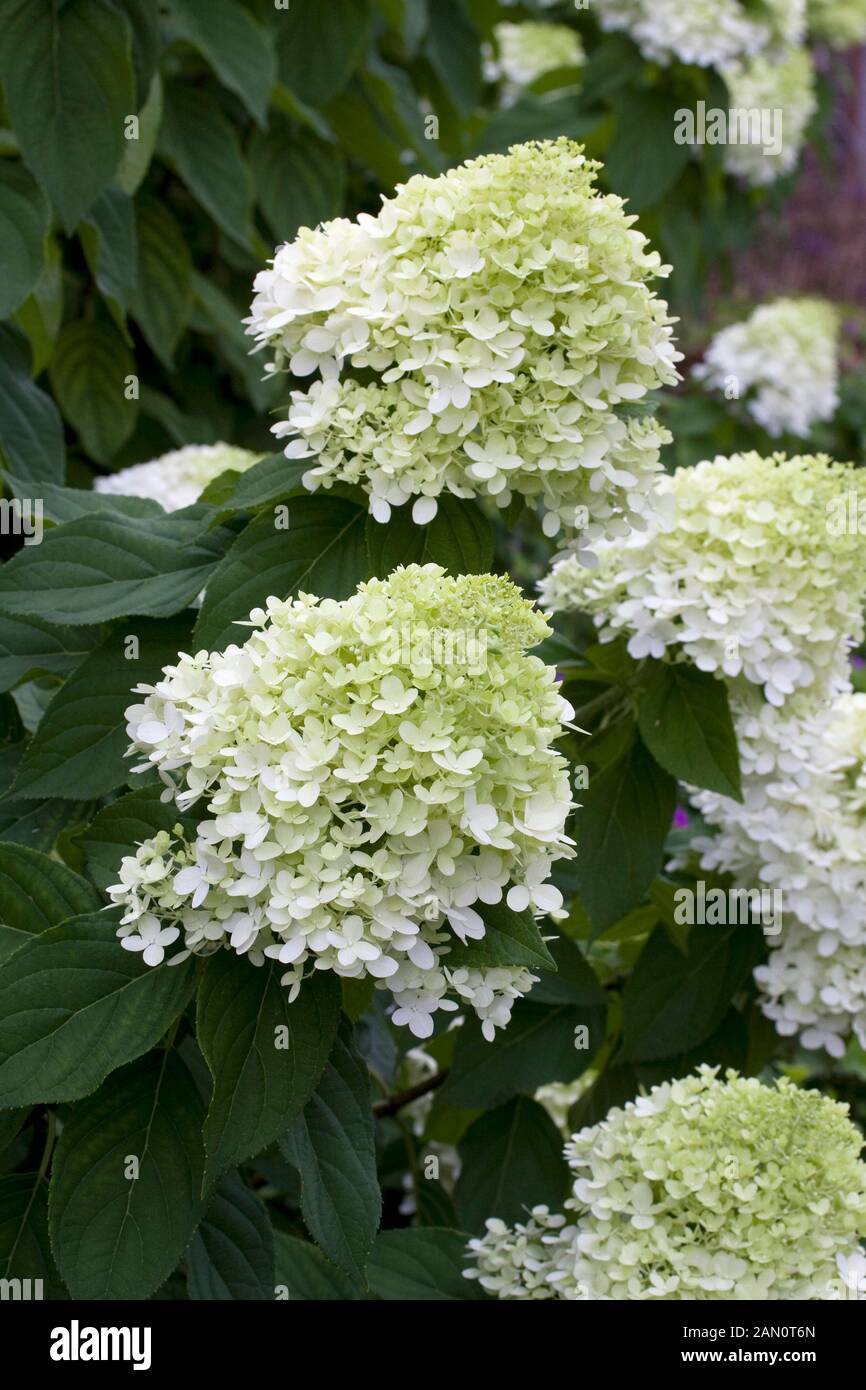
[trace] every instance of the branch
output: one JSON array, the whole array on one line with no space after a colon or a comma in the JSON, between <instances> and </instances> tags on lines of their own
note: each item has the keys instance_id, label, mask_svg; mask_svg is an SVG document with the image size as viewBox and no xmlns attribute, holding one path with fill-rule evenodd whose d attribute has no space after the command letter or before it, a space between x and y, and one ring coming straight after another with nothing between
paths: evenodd
<instances>
[{"instance_id":1,"label":"branch","mask_svg":"<svg viewBox=\"0 0 866 1390\"><path fill-rule=\"evenodd\" d=\"M444 1082L449 1074L447 1068L407 1089L384 1099L374 1102L372 1109L374 1114L378 1118L394 1115L412 1102L438 1089Z\"/></svg>"}]
</instances>

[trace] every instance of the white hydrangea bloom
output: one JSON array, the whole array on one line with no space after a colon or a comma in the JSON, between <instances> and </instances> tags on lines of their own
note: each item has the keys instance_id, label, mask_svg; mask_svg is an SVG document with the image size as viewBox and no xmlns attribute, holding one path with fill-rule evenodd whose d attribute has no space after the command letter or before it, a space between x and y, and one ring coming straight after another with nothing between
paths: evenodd
<instances>
[{"instance_id":1,"label":"white hydrangea bloom","mask_svg":"<svg viewBox=\"0 0 866 1390\"><path fill-rule=\"evenodd\" d=\"M664 65L673 61L720 68L734 61L780 45L800 43L805 36L806 20L806 0L771 0L757 7L746 0L630 0L593 0L593 8L604 30L627 32L647 57Z\"/></svg>"},{"instance_id":2,"label":"white hydrangea bloom","mask_svg":"<svg viewBox=\"0 0 866 1390\"><path fill-rule=\"evenodd\" d=\"M491 56L485 74L490 81L504 80L516 89L525 88L541 77L559 69L581 67L585 61L585 53L582 41L576 30L564 24L525 21L520 23L502 22L494 27L495 54Z\"/></svg>"},{"instance_id":3,"label":"white hydrangea bloom","mask_svg":"<svg viewBox=\"0 0 866 1390\"><path fill-rule=\"evenodd\" d=\"M414 498L413 519L421 525L435 516L439 495L490 496L503 507L517 494L542 508L547 532L584 530L588 539L643 523L667 432L653 419L622 410L658 386L678 380L668 307L648 287L654 277L668 273L615 195L601 195L593 185L598 167L570 140L527 144L456 167L439 177L414 176L373 216L334 221L299 233L256 278L249 332L274 354L270 369L316 379L307 391L294 390L288 416L274 431L290 438L286 455L312 460L304 482L311 489L347 481L368 491L372 516L386 522L392 509Z\"/></svg>"},{"instance_id":4,"label":"white hydrangea bloom","mask_svg":"<svg viewBox=\"0 0 866 1390\"><path fill-rule=\"evenodd\" d=\"M768 149L755 129L755 141L728 142L725 146L725 167L751 185L764 186L791 172L798 163L808 125L817 109L817 100L814 65L809 50L804 47L793 47L782 58L754 57L725 69L724 76L729 90L731 107L739 110L781 112L779 150Z\"/></svg>"},{"instance_id":5,"label":"white hydrangea bloom","mask_svg":"<svg viewBox=\"0 0 866 1390\"><path fill-rule=\"evenodd\" d=\"M259 963L271 957L287 967L281 980L296 994L308 969L329 969L346 978L371 977L395 998L394 1020L422 1038L431 1035L434 1012L462 1007L475 1011L488 1038L508 1021L513 1000L526 993L536 977L525 967L476 968L458 949L485 935L480 906L502 902L541 914L561 907L561 894L546 882L554 862L575 852L563 829L572 806L567 762L552 748L573 712L559 692L555 670L527 653L550 629L508 580L490 575L450 578L437 565L412 565L383 580L370 580L343 602L303 595L289 602L273 598L251 614L249 639L222 652L183 655L127 714L131 743L162 776L181 811L196 806L200 818L193 841L162 833L125 859L111 897L125 908L119 935L134 950L157 920L182 929L185 950L204 954L224 946Z\"/></svg>"},{"instance_id":6,"label":"white hydrangea bloom","mask_svg":"<svg viewBox=\"0 0 866 1390\"><path fill-rule=\"evenodd\" d=\"M832 47L845 48L856 46L866 42L866 0L808 0L808 21L810 34L813 38L829 43Z\"/></svg>"},{"instance_id":7,"label":"white hydrangea bloom","mask_svg":"<svg viewBox=\"0 0 866 1390\"><path fill-rule=\"evenodd\" d=\"M848 692L808 718L784 712L775 729L738 711L737 724L741 747L752 754L750 766L744 762L744 805L702 790L692 798L714 830L713 838L693 841L704 868L733 873L738 886L765 885L783 892L784 914L781 934L771 939L771 957L754 972L764 996L762 1007L783 1036L799 1034L803 1045L841 1057L852 1030L866 1047L866 695Z\"/></svg>"},{"instance_id":8,"label":"white hydrangea bloom","mask_svg":"<svg viewBox=\"0 0 866 1390\"><path fill-rule=\"evenodd\" d=\"M788 433L807 438L814 424L832 419L839 405L839 378L838 357L839 315L834 306L824 300L782 298L758 307L747 319L721 330L712 340L701 363L694 368L694 376L711 388L723 390L735 399L742 399L751 417L772 436Z\"/></svg>"},{"instance_id":9,"label":"white hydrangea bloom","mask_svg":"<svg viewBox=\"0 0 866 1390\"><path fill-rule=\"evenodd\" d=\"M834 506L849 493L866 498L862 472L824 456L764 457L751 453L716 459L678 470L659 485L671 512L648 533L598 546L598 568L588 569L571 555L558 562L540 586L543 605L550 610L581 609L593 614L603 643L629 633L628 650L634 658L670 656L726 678L737 688L751 684L761 687L769 703L780 708L795 692L808 691L814 703L845 679L847 645L863 637L862 601L866 576L866 538L828 524Z\"/></svg>"},{"instance_id":10,"label":"white hydrangea bloom","mask_svg":"<svg viewBox=\"0 0 866 1390\"><path fill-rule=\"evenodd\" d=\"M866 1167L861 1160L862 1137L849 1119L847 1106L783 1078L771 1087L729 1071L723 1083L714 1068L703 1067L692 1077L661 1085L572 1137L565 1156L576 1175L566 1217L536 1207L528 1222L511 1229L500 1220L489 1220L485 1236L468 1244L474 1267L466 1271L499 1299L634 1300L837 1300L850 1296L840 1275L862 1267L859 1237L866 1234Z\"/></svg>"},{"instance_id":11,"label":"white hydrangea bloom","mask_svg":"<svg viewBox=\"0 0 866 1390\"><path fill-rule=\"evenodd\" d=\"M222 473L228 470L244 472L260 459L261 455L223 443L211 445L190 445L168 453L154 460L126 468L113 474L96 478L93 489L100 493L148 498L157 502L168 511L180 510L195 503L203 490Z\"/></svg>"}]
</instances>

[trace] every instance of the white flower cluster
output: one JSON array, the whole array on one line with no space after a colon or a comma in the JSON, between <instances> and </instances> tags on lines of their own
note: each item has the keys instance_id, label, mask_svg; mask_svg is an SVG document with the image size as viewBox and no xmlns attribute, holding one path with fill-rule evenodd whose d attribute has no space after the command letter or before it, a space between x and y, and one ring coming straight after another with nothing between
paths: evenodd
<instances>
[{"instance_id":1,"label":"white flower cluster","mask_svg":"<svg viewBox=\"0 0 866 1390\"><path fill-rule=\"evenodd\" d=\"M817 100L814 64L809 50L804 47L792 47L779 58L760 55L727 67L724 72L732 108L748 112L780 114L779 149L765 143L763 129L748 141L728 141L724 150L725 168L753 186L764 186L791 172L798 163L808 125L817 109Z\"/></svg>"},{"instance_id":2,"label":"white flower cluster","mask_svg":"<svg viewBox=\"0 0 866 1390\"><path fill-rule=\"evenodd\" d=\"M808 0L808 22L811 36L839 48L852 47L866 42L866 0Z\"/></svg>"},{"instance_id":3,"label":"white flower cluster","mask_svg":"<svg viewBox=\"0 0 866 1390\"><path fill-rule=\"evenodd\" d=\"M674 62L722 68L734 61L783 45L800 43L806 34L806 0L771 0L758 6L739 0L629 0L593 0L593 9L605 31L625 31L632 37L646 57L663 64Z\"/></svg>"},{"instance_id":4,"label":"white flower cluster","mask_svg":"<svg viewBox=\"0 0 866 1390\"><path fill-rule=\"evenodd\" d=\"M693 791L692 800L715 831L712 838L693 841L704 868L733 874L738 887L770 886L783 892L784 923L767 964L756 971L765 1011L783 1035L801 1034L803 1044L841 1056L852 1028L866 1046L866 839L863 813L866 751L866 698L850 693L848 652L864 635L863 606L866 595L866 540L858 527L833 525L839 502L853 499L855 519L866 497L862 471L819 458L744 455L678 471L667 486L674 505L668 531L605 548L597 574L568 559L555 568L543 587L548 605L587 608L602 626L602 640L628 631L631 655L688 659L728 681L741 761L744 804L704 791Z\"/></svg>"},{"instance_id":5,"label":"white flower cluster","mask_svg":"<svg viewBox=\"0 0 866 1390\"><path fill-rule=\"evenodd\" d=\"M710 388L724 390L729 398L742 399L751 417L773 437L785 432L806 438L815 423L831 420L839 405L839 380L838 357L839 315L835 307L824 300L782 298L758 307L745 321L729 326L716 334L693 374Z\"/></svg>"},{"instance_id":6,"label":"white flower cluster","mask_svg":"<svg viewBox=\"0 0 866 1390\"><path fill-rule=\"evenodd\" d=\"M311 489L347 481L368 491L372 516L387 522L391 508L415 498L412 517L420 525L433 519L442 492L465 498L486 494L504 508L516 494L541 507L549 536L562 527L594 537L641 524L668 433L652 418L619 409L678 379L668 307L648 288L651 278L669 273L624 212L622 200L595 189L596 165L570 140L517 145L506 155L487 155L434 178L415 176L384 203L378 215L332 221L279 248L270 268L257 275L249 332L275 355L268 369L316 379L308 391L294 391L287 419L274 432L291 438L286 455L313 461L303 481Z\"/></svg>"},{"instance_id":7,"label":"white flower cluster","mask_svg":"<svg viewBox=\"0 0 866 1390\"><path fill-rule=\"evenodd\" d=\"M585 52L580 36L575 29L563 24L527 22L501 22L494 27L495 52L486 67L486 77L491 81L503 80L517 90L527 87L539 78L557 70L581 67L585 61Z\"/></svg>"},{"instance_id":8,"label":"white flower cluster","mask_svg":"<svg viewBox=\"0 0 866 1390\"><path fill-rule=\"evenodd\" d=\"M629 633L628 650L634 658L672 656L729 679L761 686L769 703L780 707L796 692L825 690L829 681L844 678L846 640L862 633L861 597L863 586L864 539L841 528L828 527L829 510L848 489L864 492L857 470L824 457L745 454L705 461L662 480L660 487L671 513L650 532L598 547L599 567L587 570L573 555L558 562L540 586L543 605L550 610L581 609L593 614L603 642Z\"/></svg>"},{"instance_id":9,"label":"white flower cluster","mask_svg":"<svg viewBox=\"0 0 866 1390\"><path fill-rule=\"evenodd\" d=\"M330 969L347 978L371 977L395 996L395 1019L421 1038L431 1035L435 1011L471 1007L482 1021L485 1037L507 1023L513 1000L529 990L535 977L525 967L475 968L470 945L486 935L482 907L506 900L510 909L543 913L561 907L561 893L546 882L553 862L575 852L563 829L572 804L567 763L552 747L573 712L559 692L555 670L527 653L550 629L508 580L490 575L450 578L436 565L412 565L383 580L370 580L345 602L303 595L290 602L273 599L250 615L251 634L243 646L184 655L127 715L133 748L145 754L144 768L157 767L181 811L205 802L193 840L162 833L125 859L111 897L126 908L119 933L124 945L156 964L182 930L185 950L204 954L225 946L259 964L271 957L287 968L281 981L297 994L306 969ZM442 652L438 637L460 632L472 639Z\"/></svg>"},{"instance_id":10,"label":"white flower cluster","mask_svg":"<svg viewBox=\"0 0 866 1390\"><path fill-rule=\"evenodd\" d=\"M848 1117L848 1107L782 1078L773 1088L730 1072L723 1083L712 1068L702 1067L696 1075L652 1088L649 1094L610 1112L602 1123L574 1135L564 1151L575 1176L567 1217L536 1207L528 1221L511 1229L499 1219L489 1219L485 1236L468 1244L474 1267L465 1272L501 1300L839 1300L859 1295L864 1266L858 1238L866 1233L866 1167L860 1159L862 1138Z\"/></svg>"},{"instance_id":11,"label":"white flower cluster","mask_svg":"<svg viewBox=\"0 0 866 1390\"><path fill-rule=\"evenodd\" d=\"M737 720L743 743L758 751L764 768L744 777L745 802L741 807L705 791L694 795L694 802L717 831L713 838L694 842L705 868L734 873L739 884L757 883L782 890L786 919L782 934L766 965L759 966L755 974L764 996L763 1008L783 1037L798 1034L804 1047L825 1049L831 1056L842 1057L851 1030L866 1047L866 695L845 693L812 717L787 716L771 733L765 723L758 733L741 713ZM800 727L796 741L790 737Z\"/></svg>"},{"instance_id":12,"label":"white flower cluster","mask_svg":"<svg viewBox=\"0 0 866 1390\"><path fill-rule=\"evenodd\" d=\"M167 511L180 510L195 503L203 490L222 473L228 470L243 472L257 462L261 455L223 443L211 445L190 445L168 453L156 459L121 470L113 474L96 478L93 489L99 493L147 498L156 501Z\"/></svg>"}]
</instances>

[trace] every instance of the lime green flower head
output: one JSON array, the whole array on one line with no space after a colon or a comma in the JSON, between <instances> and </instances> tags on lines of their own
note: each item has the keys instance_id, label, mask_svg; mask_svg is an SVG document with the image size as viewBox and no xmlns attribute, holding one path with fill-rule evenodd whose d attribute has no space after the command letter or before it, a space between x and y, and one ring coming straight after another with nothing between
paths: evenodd
<instances>
[{"instance_id":1,"label":"lime green flower head","mask_svg":"<svg viewBox=\"0 0 866 1390\"><path fill-rule=\"evenodd\" d=\"M585 61L585 54L580 35L568 25L529 21L520 23L504 22L495 25L494 34L497 57L493 61L489 70L490 77L501 77L518 88L527 86L540 77L557 70L582 66Z\"/></svg>"},{"instance_id":2,"label":"lime green flower head","mask_svg":"<svg viewBox=\"0 0 866 1390\"><path fill-rule=\"evenodd\" d=\"M500 1222L489 1222L487 1236L470 1244L482 1285L500 1297L637 1300L833 1299L846 1296L840 1273L859 1263L859 1239L866 1233L866 1167L860 1157L863 1139L849 1118L847 1106L781 1078L773 1087L730 1071L722 1082L714 1068L703 1067L693 1076L653 1088L647 1095L611 1111L602 1122L575 1135L566 1146L566 1157L576 1176L566 1219L538 1209L528 1224L511 1231Z\"/></svg>"},{"instance_id":3,"label":"lime green flower head","mask_svg":"<svg viewBox=\"0 0 866 1390\"><path fill-rule=\"evenodd\" d=\"M447 577L441 567L412 565L364 584L345 602L305 595L252 611L248 640L220 652L183 655L127 714L132 747L159 771L180 810L196 807L196 836L148 841L124 861L111 897L125 908L119 934L124 945L155 965L182 930L184 950L205 954L224 947L260 963L273 958L286 968L281 980L295 995L312 969L328 969L345 978L370 977L395 997L395 1021L429 1037L437 1009L474 1008L488 1037L508 1021L512 1000L527 992L535 978L525 967L476 968L470 946L485 936L484 911L504 902L514 911L543 913L560 908L563 898L547 881L553 862L574 853L564 827L572 806L567 763L553 748L573 713L559 691L555 670L527 651L549 633L548 625L507 579L490 575Z\"/></svg>"},{"instance_id":4,"label":"lime green flower head","mask_svg":"<svg viewBox=\"0 0 866 1390\"><path fill-rule=\"evenodd\" d=\"M566 139L514 146L508 154L477 158L436 178L415 175L377 213L301 231L257 278L249 330L272 355L271 370L317 378L307 391L294 391L287 418L274 431L291 437L286 455L311 460L304 482L312 489L345 481L365 488L373 517L386 522L392 508L414 499L412 518L421 525L434 517L439 495L490 496L501 507L520 495L542 510L547 533L585 531L590 539L641 518L647 509L666 433L653 418L627 409L655 387L678 380L668 307L650 289L650 280L667 272L617 198L594 187L598 167L577 144Z\"/></svg>"},{"instance_id":5,"label":"lime green flower head","mask_svg":"<svg viewBox=\"0 0 866 1390\"><path fill-rule=\"evenodd\" d=\"M540 587L544 606L553 610L577 608L593 614L605 641L626 634L631 656L687 660L736 684L762 687L769 703L780 708L797 692L806 692L814 707L846 675L848 643L863 633L863 600L866 589L866 532L860 524L860 509L866 509L866 487L862 471L823 456L762 456L750 453L701 462L695 467L679 469L660 486L670 510L664 523L648 533L598 547L598 568L588 569L571 556L557 563Z\"/></svg>"}]
</instances>

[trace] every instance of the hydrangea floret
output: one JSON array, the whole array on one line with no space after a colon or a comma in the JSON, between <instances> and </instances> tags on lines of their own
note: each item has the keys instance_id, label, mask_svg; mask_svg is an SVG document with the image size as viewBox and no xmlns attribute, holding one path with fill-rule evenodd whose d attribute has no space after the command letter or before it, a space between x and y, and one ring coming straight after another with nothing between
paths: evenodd
<instances>
[{"instance_id":1,"label":"hydrangea floret","mask_svg":"<svg viewBox=\"0 0 866 1390\"><path fill-rule=\"evenodd\" d=\"M824 455L791 457L745 453L679 469L659 485L668 506L668 518L649 533L598 546L598 567L590 570L571 555L557 563L540 586L543 604L548 610L581 609L593 614L603 642L627 633L631 656L685 660L734 682L758 685L771 705L782 706L795 692L808 691L813 702L846 676L848 644L862 639L866 539L853 528L832 524L836 509L849 496L866 498L861 472Z\"/></svg>"},{"instance_id":2,"label":"hydrangea floret","mask_svg":"<svg viewBox=\"0 0 866 1390\"><path fill-rule=\"evenodd\" d=\"M774 438L786 432L806 438L816 423L831 420L839 406L839 313L833 305L820 299L783 299L760 306L744 321L730 325L716 334L693 374L709 388L723 390L730 397L743 400L751 417Z\"/></svg>"},{"instance_id":3,"label":"hydrangea floret","mask_svg":"<svg viewBox=\"0 0 866 1390\"><path fill-rule=\"evenodd\" d=\"M466 1272L501 1299L636 1300L832 1300L851 1297L843 1274L862 1265L859 1240L866 1232L866 1165L861 1161L862 1137L849 1118L847 1106L783 1078L771 1086L729 1070L724 1081L706 1065L690 1077L660 1085L572 1137L564 1150L575 1177L565 1215L536 1207L528 1221L511 1229L498 1219L488 1220L486 1234L468 1245L474 1267Z\"/></svg>"},{"instance_id":4,"label":"hydrangea floret","mask_svg":"<svg viewBox=\"0 0 866 1390\"><path fill-rule=\"evenodd\" d=\"M293 390L287 418L273 428L288 439L286 456L311 460L303 482L312 490L341 482L363 486L374 518L387 522L392 508L413 500L412 519L422 525L435 517L440 495L491 497L502 508L518 495L542 510L546 533L584 532L588 540L643 524L667 431L634 408L651 389L678 380L671 317L649 282L669 272L626 214L621 199L594 187L599 166L566 138L513 147L508 154L483 156L436 177L414 176L376 214L331 221L283 246L257 278L248 330L271 355L269 370L315 379L307 390Z\"/></svg>"},{"instance_id":5,"label":"hydrangea floret","mask_svg":"<svg viewBox=\"0 0 866 1390\"><path fill-rule=\"evenodd\" d=\"M160 834L124 860L111 897L125 909L119 934L127 949L144 950L152 964L180 934L185 952L208 953L225 946L259 964L272 957L286 968L281 981L296 995L310 969L329 969L346 978L370 977L395 996L395 1022L426 1038L437 1010L473 1009L489 1038L536 979L526 967L479 968L450 954L485 936L484 907L505 901L513 911L543 913L561 907L561 894L547 881L553 862L575 852L564 826L573 807L566 761L553 747L574 712L559 692L554 669L529 652L551 629L508 579L491 575L448 577L438 565L409 565L384 580L369 580L344 602L303 595L252 611L249 639L222 652L184 654L126 715L133 749L144 756L139 768L157 768L180 811L200 815L194 836Z\"/></svg>"},{"instance_id":6,"label":"hydrangea floret","mask_svg":"<svg viewBox=\"0 0 866 1390\"><path fill-rule=\"evenodd\" d=\"M204 489L222 473L229 470L244 472L262 457L258 454L223 443L210 445L191 445L170 452L156 459L120 470L95 479L94 490L100 493L141 497L156 501L168 511L180 510L195 503Z\"/></svg>"},{"instance_id":7,"label":"hydrangea floret","mask_svg":"<svg viewBox=\"0 0 866 1390\"><path fill-rule=\"evenodd\" d=\"M686 5L680 0L593 0L593 7L603 30L629 33L647 58L666 65L673 62L721 68L733 61L784 45L798 43L805 37L806 17L806 0L771 0L758 6L739 0L690 0Z\"/></svg>"}]
</instances>

